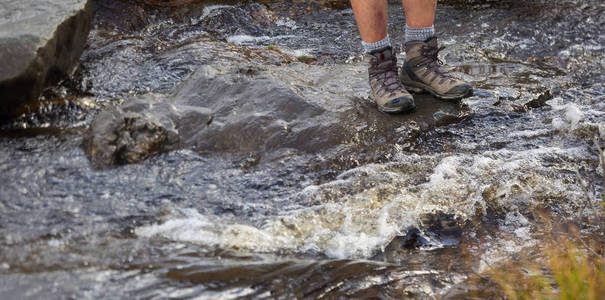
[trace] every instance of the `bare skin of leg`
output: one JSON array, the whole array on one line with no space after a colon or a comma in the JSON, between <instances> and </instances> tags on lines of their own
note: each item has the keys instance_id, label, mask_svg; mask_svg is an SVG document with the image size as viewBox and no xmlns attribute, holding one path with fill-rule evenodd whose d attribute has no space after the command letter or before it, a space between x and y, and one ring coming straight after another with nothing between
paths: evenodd
<instances>
[{"instance_id":1,"label":"bare skin of leg","mask_svg":"<svg viewBox=\"0 0 605 300\"><path fill-rule=\"evenodd\" d=\"M355 16L362 40L367 43L377 42L385 38L387 34L387 24L388 20L387 9L387 0L350 0ZM437 0L402 0L406 16L406 22L408 26L413 28L426 27L433 25L437 2Z\"/></svg>"},{"instance_id":2,"label":"bare skin of leg","mask_svg":"<svg viewBox=\"0 0 605 300\"><path fill-rule=\"evenodd\" d=\"M383 39L387 36L387 23L388 19L387 10L387 0L351 0L351 3L362 40L367 43L377 42Z\"/></svg>"},{"instance_id":3,"label":"bare skin of leg","mask_svg":"<svg viewBox=\"0 0 605 300\"><path fill-rule=\"evenodd\" d=\"M406 23L408 26L413 28L428 27L432 26L434 22L435 13L437 5L437 0L402 0L402 5L403 5L406 17Z\"/></svg>"}]
</instances>

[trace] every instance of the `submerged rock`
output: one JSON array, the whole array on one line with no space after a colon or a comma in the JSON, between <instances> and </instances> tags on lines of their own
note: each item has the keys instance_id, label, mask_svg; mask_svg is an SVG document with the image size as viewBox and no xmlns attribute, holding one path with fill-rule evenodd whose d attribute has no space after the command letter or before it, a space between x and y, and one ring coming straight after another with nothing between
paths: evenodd
<instances>
[{"instance_id":1,"label":"submerged rock","mask_svg":"<svg viewBox=\"0 0 605 300\"><path fill-rule=\"evenodd\" d=\"M25 0L21 1L4 1L0 7L0 74L0 118L6 118L15 113L17 108L38 97L45 85L55 80L60 76L71 72L78 61L84 48L91 25L92 15L92 1L87 0L47 1Z\"/></svg>"},{"instance_id":2,"label":"submerged rock","mask_svg":"<svg viewBox=\"0 0 605 300\"><path fill-rule=\"evenodd\" d=\"M112 111L114 112L103 112L98 115L91 126L91 133L84 142L84 147L93 165L99 167L116 164L120 164L137 163L155 154L168 151L175 148L178 144L178 137L174 131L169 129L169 127L140 114L131 112Z\"/></svg>"}]
</instances>

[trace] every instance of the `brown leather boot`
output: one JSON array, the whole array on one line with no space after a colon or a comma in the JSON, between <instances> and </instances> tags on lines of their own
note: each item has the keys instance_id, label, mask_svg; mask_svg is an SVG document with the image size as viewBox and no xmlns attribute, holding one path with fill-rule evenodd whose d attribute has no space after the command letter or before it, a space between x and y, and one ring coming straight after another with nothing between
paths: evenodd
<instances>
[{"instance_id":1,"label":"brown leather boot","mask_svg":"<svg viewBox=\"0 0 605 300\"><path fill-rule=\"evenodd\" d=\"M420 93L425 91L430 93L435 97L446 100L455 100L471 96L473 93L472 87L467 83L454 77L446 70L442 67L443 63L438 57L438 53L445 47L438 48L437 37L432 37L424 41L412 41L405 44L406 52L406 59L400 73L399 78L405 87L411 92Z\"/></svg>"},{"instance_id":2,"label":"brown leather boot","mask_svg":"<svg viewBox=\"0 0 605 300\"><path fill-rule=\"evenodd\" d=\"M411 110L415 108L413 97L403 86L397 77L397 61L395 55L393 55L391 46L378 52L370 53L370 61L368 70L369 76L369 82L371 89L371 97L376 103L379 110L383 112L392 113L397 113Z\"/></svg>"}]
</instances>

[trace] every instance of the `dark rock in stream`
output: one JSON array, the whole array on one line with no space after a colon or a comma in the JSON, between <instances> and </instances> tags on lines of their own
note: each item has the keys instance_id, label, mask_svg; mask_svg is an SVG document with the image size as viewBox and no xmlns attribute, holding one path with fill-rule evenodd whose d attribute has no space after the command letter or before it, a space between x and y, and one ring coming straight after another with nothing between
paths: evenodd
<instances>
[{"instance_id":1,"label":"dark rock in stream","mask_svg":"<svg viewBox=\"0 0 605 300\"><path fill-rule=\"evenodd\" d=\"M24 111L22 107L29 101L36 99L46 85L55 81L61 76L71 73L77 63L84 48L91 25L93 4L88 0L48 1L22 0L24 1L4 1L0 7L0 67L0 118L5 118Z\"/></svg>"},{"instance_id":2,"label":"dark rock in stream","mask_svg":"<svg viewBox=\"0 0 605 300\"><path fill-rule=\"evenodd\" d=\"M200 24L204 29L215 37L221 37L226 38L232 35L246 35L261 36L267 34L267 29L271 28L269 25L272 17L265 7L256 3L251 3L245 7L238 7L234 6L221 9L208 10L207 14L202 14Z\"/></svg>"},{"instance_id":3,"label":"dark rock in stream","mask_svg":"<svg viewBox=\"0 0 605 300\"><path fill-rule=\"evenodd\" d=\"M175 148L178 143L178 138L175 132L160 124L134 112L123 112L115 111L113 112L103 112L96 118L91 127L91 133L88 138L84 140L84 147L90 158L93 165L99 167L115 164L126 164L139 162L155 154L168 151Z\"/></svg>"},{"instance_id":4,"label":"dark rock in stream","mask_svg":"<svg viewBox=\"0 0 605 300\"><path fill-rule=\"evenodd\" d=\"M126 163L135 163L161 152L173 149L178 145L200 152L267 153L280 149L290 149L303 153L316 153L347 144L350 149L371 149L375 151L385 151L383 145L391 147L393 143L405 143L432 128L462 121L468 116L461 104L438 101L427 96L420 96L417 113L406 115L390 115L378 112L373 103L365 99L354 97L352 91L366 85L364 76L353 80L335 66L328 68L299 64L286 67L276 67L279 71L253 67L254 72L246 72L246 68L239 67L223 69L217 66L203 66L193 74L170 95L148 94L132 98L116 112L105 112L98 115L91 125L85 148L93 164L97 166ZM289 76L288 72L298 75L297 68L304 68L311 74L318 74L330 80L303 83ZM346 81L351 87L338 85ZM177 131L179 143L172 134ZM139 134L141 128L145 128L143 136ZM342 95L342 90L351 93ZM133 129L136 137L131 138Z\"/></svg>"}]
</instances>

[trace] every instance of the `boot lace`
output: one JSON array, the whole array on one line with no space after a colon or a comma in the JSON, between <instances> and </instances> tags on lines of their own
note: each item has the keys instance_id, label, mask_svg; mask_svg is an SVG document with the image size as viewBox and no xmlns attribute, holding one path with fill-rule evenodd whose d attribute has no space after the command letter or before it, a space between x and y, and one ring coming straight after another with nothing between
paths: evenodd
<instances>
[{"instance_id":1,"label":"boot lace","mask_svg":"<svg viewBox=\"0 0 605 300\"><path fill-rule=\"evenodd\" d=\"M394 59L391 61L386 61L382 62L375 67L371 70L369 75L373 78L375 78L382 83L382 85L387 92L391 95L401 90L401 86L397 77L396 61Z\"/></svg>"},{"instance_id":2,"label":"boot lace","mask_svg":"<svg viewBox=\"0 0 605 300\"><path fill-rule=\"evenodd\" d=\"M435 72L440 75L441 78L447 77L451 77L446 70L441 67L444 63L438 56L439 52L446 48L444 46L440 47L426 46L422 46L420 52L422 57L420 61L415 65L418 67L426 65L428 69Z\"/></svg>"}]
</instances>

